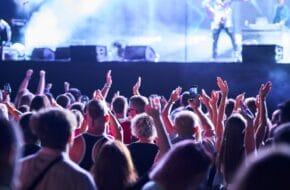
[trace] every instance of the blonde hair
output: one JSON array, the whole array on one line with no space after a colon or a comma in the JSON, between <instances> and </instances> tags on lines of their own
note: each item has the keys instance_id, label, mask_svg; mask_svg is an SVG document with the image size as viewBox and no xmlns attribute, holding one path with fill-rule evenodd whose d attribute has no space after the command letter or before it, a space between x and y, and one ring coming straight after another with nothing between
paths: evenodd
<instances>
[{"instance_id":1,"label":"blonde hair","mask_svg":"<svg viewBox=\"0 0 290 190\"><path fill-rule=\"evenodd\" d=\"M157 135L155 125L152 117L145 113L141 113L143 114L139 114L134 117L131 124L131 128L132 134L138 138L144 138L152 140L156 138Z\"/></svg>"}]
</instances>

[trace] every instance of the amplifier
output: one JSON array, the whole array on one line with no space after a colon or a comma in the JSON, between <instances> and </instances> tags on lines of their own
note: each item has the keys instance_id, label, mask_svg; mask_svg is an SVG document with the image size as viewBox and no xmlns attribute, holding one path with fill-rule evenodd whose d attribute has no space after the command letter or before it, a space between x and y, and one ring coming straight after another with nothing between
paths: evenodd
<instances>
[{"instance_id":1,"label":"amplifier","mask_svg":"<svg viewBox=\"0 0 290 190\"><path fill-rule=\"evenodd\" d=\"M274 45L268 44L270 45L243 45L242 48L242 55L243 63L265 63L267 64L276 63L281 60L283 59L283 47L279 45Z\"/></svg>"}]
</instances>

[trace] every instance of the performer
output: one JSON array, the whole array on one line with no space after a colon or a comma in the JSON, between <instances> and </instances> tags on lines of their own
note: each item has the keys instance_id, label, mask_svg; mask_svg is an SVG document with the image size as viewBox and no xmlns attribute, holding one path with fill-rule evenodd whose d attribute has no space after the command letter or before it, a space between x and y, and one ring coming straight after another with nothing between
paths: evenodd
<instances>
[{"instance_id":1,"label":"performer","mask_svg":"<svg viewBox=\"0 0 290 190\"><path fill-rule=\"evenodd\" d=\"M215 0L213 4L211 0L206 0L204 1L203 2L203 7L205 7L207 11L212 17L212 21L211 26L213 42L212 49L212 55L213 59L217 59L217 45L220 34L222 30L224 30L230 38L233 48L234 52L235 50L235 55L238 56L238 47L234 36L233 27L232 14L232 10L231 6L232 0ZM242 0L245 1L247 0Z\"/></svg>"},{"instance_id":2,"label":"performer","mask_svg":"<svg viewBox=\"0 0 290 190\"><path fill-rule=\"evenodd\" d=\"M0 46L5 45L10 45L11 40L11 36L12 34L10 25L4 20L2 19L0 19L0 44L1 42Z\"/></svg>"},{"instance_id":3,"label":"performer","mask_svg":"<svg viewBox=\"0 0 290 190\"><path fill-rule=\"evenodd\" d=\"M289 19L289 9L287 5L286 5L284 0L277 0L277 4L275 8L275 14L272 22L275 24L282 25L280 26L285 26L287 22Z\"/></svg>"}]
</instances>

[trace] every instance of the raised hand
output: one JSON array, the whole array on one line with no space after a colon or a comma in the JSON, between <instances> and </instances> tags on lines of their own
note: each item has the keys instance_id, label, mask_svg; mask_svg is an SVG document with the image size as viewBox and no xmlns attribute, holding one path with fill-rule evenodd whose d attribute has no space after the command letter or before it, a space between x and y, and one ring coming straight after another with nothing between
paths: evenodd
<instances>
[{"instance_id":1,"label":"raised hand","mask_svg":"<svg viewBox=\"0 0 290 190\"><path fill-rule=\"evenodd\" d=\"M94 91L93 97L95 100L104 101L105 101L105 100L102 94L101 90L98 89Z\"/></svg>"},{"instance_id":2,"label":"raised hand","mask_svg":"<svg viewBox=\"0 0 290 190\"><path fill-rule=\"evenodd\" d=\"M235 103L235 111L236 111L240 108L241 108L242 103L243 104L245 96L245 92L242 93L236 96Z\"/></svg>"},{"instance_id":3,"label":"raised hand","mask_svg":"<svg viewBox=\"0 0 290 190\"><path fill-rule=\"evenodd\" d=\"M64 91L67 92L69 91L70 87L70 83L66 81L64 83Z\"/></svg>"},{"instance_id":4,"label":"raised hand","mask_svg":"<svg viewBox=\"0 0 290 190\"><path fill-rule=\"evenodd\" d=\"M217 77L217 84L223 95L227 95L229 91L228 85L226 80L225 82L221 77Z\"/></svg>"},{"instance_id":5,"label":"raised hand","mask_svg":"<svg viewBox=\"0 0 290 190\"><path fill-rule=\"evenodd\" d=\"M269 81L265 84L261 84L261 86L259 92L259 96L261 100L264 100L268 95L272 87L272 83Z\"/></svg>"},{"instance_id":6,"label":"raised hand","mask_svg":"<svg viewBox=\"0 0 290 190\"><path fill-rule=\"evenodd\" d=\"M107 74L106 75L106 84L109 88L112 84L112 81L111 70L108 70Z\"/></svg>"},{"instance_id":7,"label":"raised hand","mask_svg":"<svg viewBox=\"0 0 290 190\"><path fill-rule=\"evenodd\" d=\"M217 103L219 99L219 92L217 91L212 90L211 95L211 99L210 97L209 103L212 105L217 104Z\"/></svg>"},{"instance_id":8,"label":"raised hand","mask_svg":"<svg viewBox=\"0 0 290 190\"><path fill-rule=\"evenodd\" d=\"M177 88L173 90L170 96L169 102L173 103L177 101L180 97L182 90L182 88L181 87L177 87Z\"/></svg>"},{"instance_id":9,"label":"raised hand","mask_svg":"<svg viewBox=\"0 0 290 190\"><path fill-rule=\"evenodd\" d=\"M139 76L137 81L133 87L133 95L140 95L139 88L140 90L142 78Z\"/></svg>"},{"instance_id":10,"label":"raised hand","mask_svg":"<svg viewBox=\"0 0 290 190\"><path fill-rule=\"evenodd\" d=\"M30 69L26 71L26 78L29 78L30 79L33 73L33 71L34 70Z\"/></svg>"},{"instance_id":11,"label":"raised hand","mask_svg":"<svg viewBox=\"0 0 290 190\"><path fill-rule=\"evenodd\" d=\"M150 97L149 99L149 103L150 104L146 105L145 110L146 113L152 117L155 118L159 117L161 113L161 105L160 98L158 97Z\"/></svg>"},{"instance_id":12,"label":"raised hand","mask_svg":"<svg viewBox=\"0 0 290 190\"><path fill-rule=\"evenodd\" d=\"M41 70L39 73L40 77L44 77L46 73L44 70Z\"/></svg>"}]
</instances>

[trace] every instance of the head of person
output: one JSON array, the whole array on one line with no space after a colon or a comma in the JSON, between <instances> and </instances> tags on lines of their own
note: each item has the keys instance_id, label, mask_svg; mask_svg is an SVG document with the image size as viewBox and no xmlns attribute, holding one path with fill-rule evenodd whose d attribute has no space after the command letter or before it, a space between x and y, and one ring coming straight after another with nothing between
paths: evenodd
<instances>
[{"instance_id":1,"label":"head of person","mask_svg":"<svg viewBox=\"0 0 290 190\"><path fill-rule=\"evenodd\" d=\"M66 94L62 94L58 96L57 95L56 101L60 106L64 108L68 108L71 103L70 99Z\"/></svg>"},{"instance_id":2,"label":"head of person","mask_svg":"<svg viewBox=\"0 0 290 190\"><path fill-rule=\"evenodd\" d=\"M249 108L251 112L255 115L257 111L256 102L256 98L254 97L249 97L245 99L245 105Z\"/></svg>"},{"instance_id":3,"label":"head of person","mask_svg":"<svg viewBox=\"0 0 290 190\"><path fill-rule=\"evenodd\" d=\"M146 112L145 111L146 104L147 106L148 104L148 99L146 97L139 95L135 95L131 97L129 101L128 115L132 118L136 115L142 113Z\"/></svg>"},{"instance_id":4,"label":"head of person","mask_svg":"<svg viewBox=\"0 0 290 190\"><path fill-rule=\"evenodd\" d=\"M17 176L18 166L17 161L20 156L21 152L20 148L21 138L20 134L17 127L6 119L7 118L0 117L0 132L1 136L0 141L0 169L0 186L2 187L6 187L7 189L11 189L17 185Z\"/></svg>"},{"instance_id":5,"label":"head of person","mask_svg":"<svg viewBox=\"0 0 290 190\"><path fill-rule=\"evenodd\" d=\"M225 112L227 118L233 113L235 102L235 100L231 98L229 98L226 103Z\"/></svg>"},{"instance_id":6,"label":"head of person","mask_svg":"<svg viewBox=\"0 0 290 190\"><path fill-rule=\"evenodd\" d=\"M70 109L70 110L74 110L73 109L80 111L84 116L85 109L85 105L83 103L79 102L75 102L71 104Z\"/></svg>"},{"instance_id":7,"label":"head of person","mask_svg":"<svg viewBox=\"0 0 290 190\"><path fill-rule=\"evenodd\" d=\"M44 109L50 107L50 102L46 95L39 95L35 96L32 100L32 101L30 105L30 111L38 111L42 109Z\"/></svg>"},{"instance_id":8,"label":"head of person","mask_svg":"<svg viewBox=\"0 0 290 190\"><path fill-rule=\"evenodd\" d=\"M128 102L126 97L122 96L118 96L114 98L113 97L112 104L112 109L114 113L118 116L125 118L127 113L128 106Z\"/></svg>"},{"instance_id":9,"label":"head of person","mask_svg":"<svg viewBox=\"0 0 290 190\"><path fill-rule=\"evenodd\" d=\"M31 93L27 93L25 94L22 95L24 96L20 96L20 100L18 105L16 104L18 108L24 105L30 106L31 103L34 97L35 96Z\"/></svg>"},{"instance_id":10,"label":"head of person","mask_svg":"<svg viewBox=\"0 0 290 190\"><path fill-rule=\"evenodd\" d=\"M76 119L74 115L70 111L66 110L62 110L53 108L47 108L49 109L44 109L38 112L31 117L31 125L33 131L40 140L42 147L46 147L52 149L64 151L72 143L73 137L73 131L76 127Z\"/></svg>"},{"instance_id":11,"label":"head of person","mask_svg":"<svg viewBox=\"0 0 290 190\"><path fill-rule=\"evenodd\" d=\"M178 136L182 137L186 137L193 136L198 137L196 136L200 134L196 134L194 133L198 132L199 125L199 121L197 116L196 115L196 114L191 111L184 110L177 113L174 121L174 125Z\"/></svg>"},{"instance_id":12,"label":"head of person","mask_svg":"<svg viewBox=\"0 0 290 190\"><path fill-rule=\"evenodd\" d=\"M181 95L180 101L180 105L185 107L186 106L188 105L188 100L191 98L190 93L189 91L184 91Z\"/></svg>"},{"instance_id":13,"label":"head of person","mask_svg":"<svg viewBox=\"0 0 290 190\"><path fill-rule=\"evenodd\" d=\"M274 143L277 144L285 144L290 145L290 123L286 123L281 125L275 130L274 135Z\"/></svg>"},{"instance_id":14,"label":"head of person","mask_svg":"<svg viewBox=\"0 0 290 190\"><path fill-rule=\"evenodd\" d=\"M83 114L78 110L74 109L70 110L74 115L76 118L77 124L77 128L80 128L83 122L84 118Z\"/></svg>"},{"instance_id":15,"label":"head of person","mask_svg":"<svg viewBox=\"0 0 290 190\"><path fill-rule=\"evenodd\" d=\"M235 178L235 182L232 189L241 190L252 190L275 189L290 189L289 177L290 165L290 152L289 146L280 146L282 145L263 149L261 150L258 155L253 155L249 157L243 167L241 167L237 174Z\"/></svg>"},{"instance_id":16,"label":"head of person","mask_svg":"<svg viewBox=\"0 0 290 190\"><path fill-rule=\"evenodd\" d=\"M94 177L96 184L99 189L106 190L112 190L114 189L123 190L130 186L137 180L137 175L133 163L130 153L127 147L122 143L118 141L108 141L102 146L97 156L96 161L92 169L92 174Z\"/></svg>"},{"instance_id":17,"label":"head of person","mask_svg":"<svg viewBox=\"0 0 290 190\"><path fill-rule=\"evenodd\" d=\"M155 167L150 174L150 178L154 181L161 185L162 188L167 190L186 189L197 189L206 176L209 167L211 163L211 158L209 154L205 150L201 143L195 143L191 140L184 140L174 145L169 151Z\"/></svg>"},{"instance_id":18,"label":"head of person","mask_svg":"<svg viewBox=\"0 0 290 190\"><path fill-rule=\"evenodd\" d=\"M280 109L275 110L272 114L271 119L272 126L273 125L279 125L280 123L280 111L281 113Z\"/></svg>"},{"instance_id":19,"label":"head of person","mask_svg":"<svg viewBox=\"0 0 290 190\"><path fill-rule=\"evenodd\" d=\"M103 133L105 129L105 127L108 121L108 109L107 111L106 106L102 101L96 100L91 100L87 105L87 119L89 127L89 130L92 130L98 133Z\"/></svg>"},{"instance_id":20,"label":"head of person","mask_svg":"<svg viewBox=\"0 0 290 190\"><path fill-rule=\"evenodd\" d=\"M231 183L232 178L242 162L244 158L244 139L246 124L246 122L240 114L235 113L231 116L230 116L226 122L222 143L221 152L220 157L221 155L221 160L222 168L224 172L224 176L226 183Z\"/></svg>"},{"instance_id":21,"label":"head of person","mask_svg":"<svg viewBox=\"0 0 290 190\"><path fill-rule=\"evenodd\" d=\"M290 100L288 100L278 106L280 110L280 122L278 122L282 124L283 123L290 122Z\"/></svg>"},{"instance_id":22,"label":"head of person","mask_svg":"<svg viewBox=\"0 0 290 190\"><path fill-rule=\"evenodd\" d=\"M70 92L71 96L72 94L76 102L77 101L78 101L82 94L80 90L77 88L70 88L68 92L69 94Z\"/></svg>"},{"instance_id":23,"label":"head of person","mask_svg":"<svg viewBox=\"0 0 290 190\"><path fill-rule=\"evenodd\" d=\"M30 125L30 120L33 114L31 113L33 112L30 112L23 114L20 119L19 122L20 127L21 127L24 140L25 143L29 144L33 144L37 142L38 140L37 136L33 133L31 128Z\"/></svg>"},{"instance_id":24,"label":"head of person","mask_svg":"<svg viewBox=\"0 0 290 190\"><path fill-rule=\"evenodd\" d=\"M142 141L143 140L151 141L155 139L157 135L155 125L152 117L145 113L141 113L143 114L139 114L133 118L131 125L131 128L132 134L140 140Z\"/></svg>"}]
</instances>

